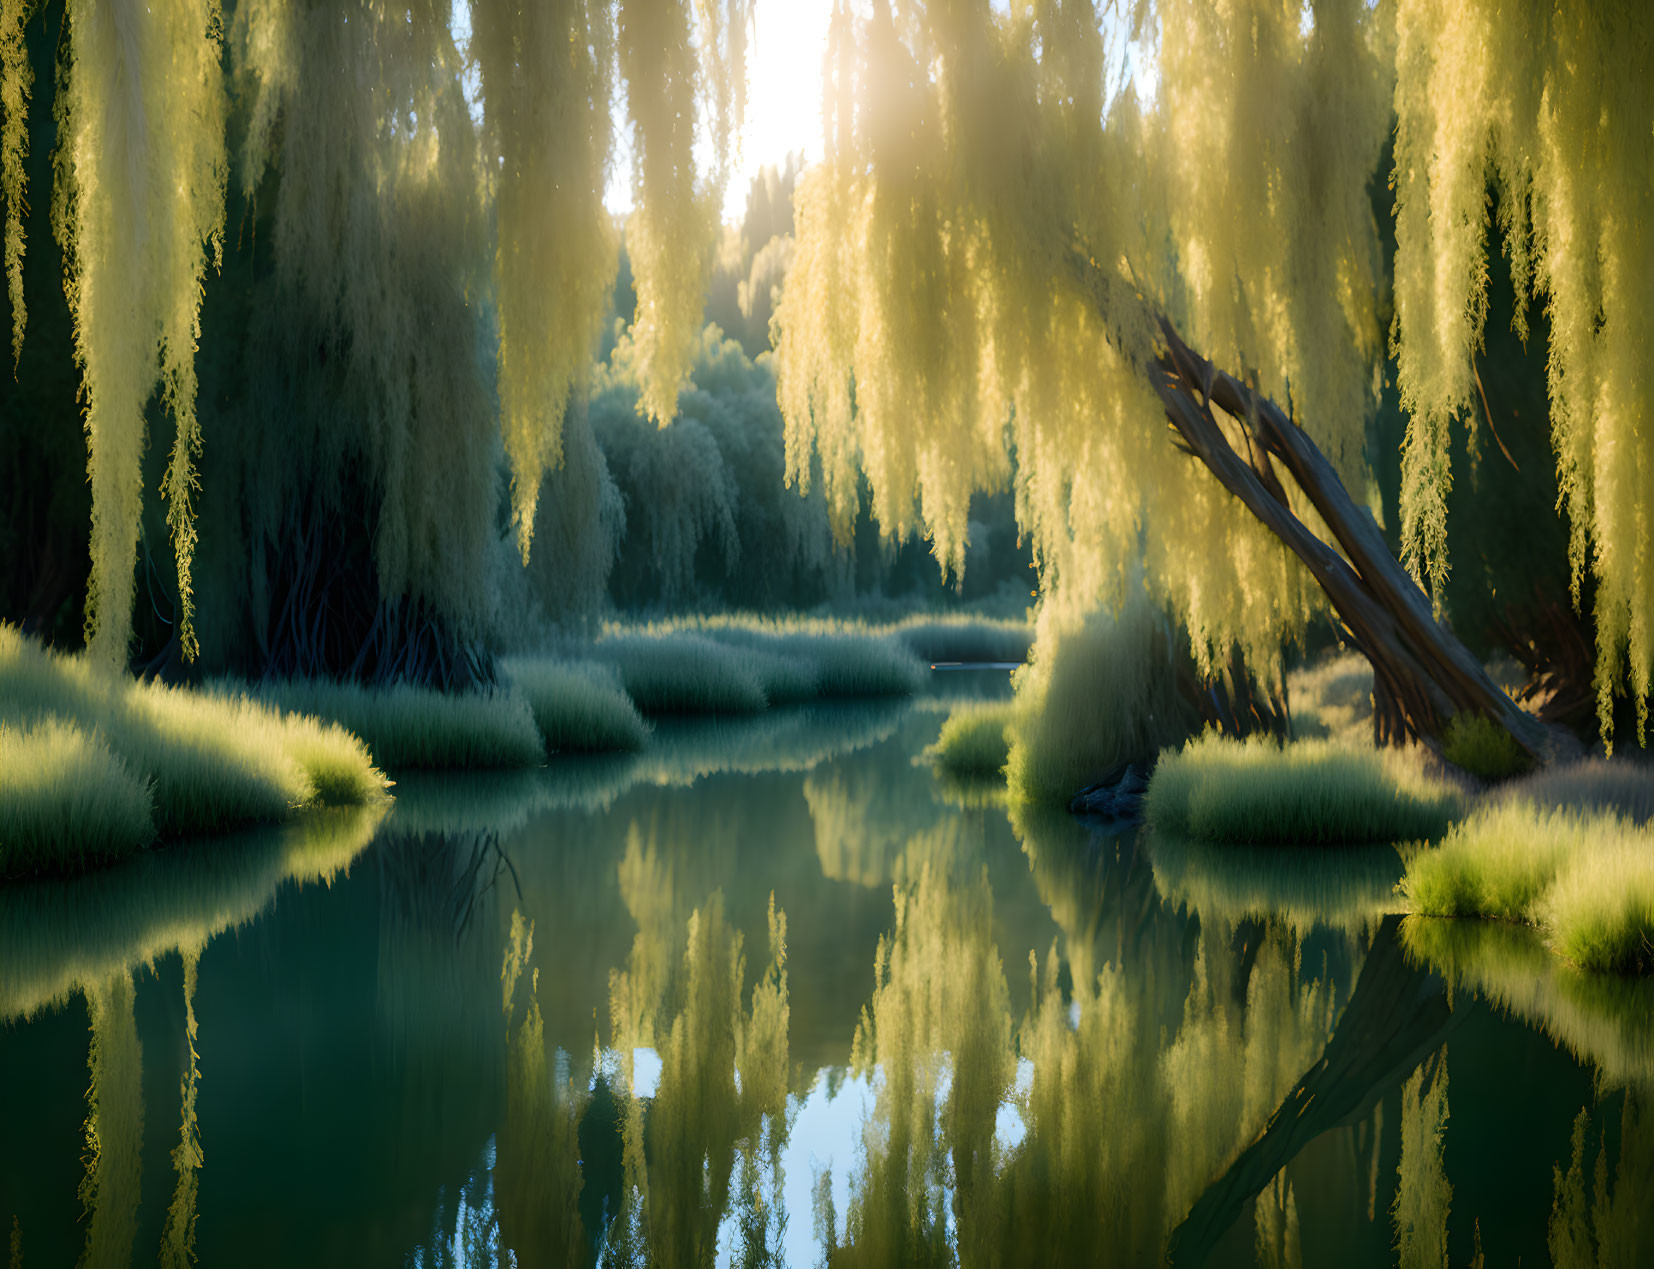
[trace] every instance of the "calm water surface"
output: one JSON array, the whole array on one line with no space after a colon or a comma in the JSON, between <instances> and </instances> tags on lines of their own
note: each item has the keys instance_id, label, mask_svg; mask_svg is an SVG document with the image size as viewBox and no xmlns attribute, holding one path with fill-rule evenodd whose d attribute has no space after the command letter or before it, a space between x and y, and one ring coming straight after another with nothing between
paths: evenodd
<instances>
[{"instance_id":1,"label":"calm water surface","mask_svg":"<svg viewBox=\"0 0 1654 1269\"><path fill-rule=\"evenodd\" d=\"M159 852L115 874L0 890L0 1202L15 1265L198 1263L205 1265L938 1264L1305 1265L1654 1263L1654 997L1640 984L1572 975L1516 931L1386 917L1401 858L1389 847L1328 857L1217 851L1005 810L980 792L944 787L914 758L936 737L945 702L801 709L738 723L662 726L651 754L510 776L406 779L389 814L327 815L292 829ZM939 691L1004 691L1002 676L950 675Z\"/></svg>"}]
</instances>

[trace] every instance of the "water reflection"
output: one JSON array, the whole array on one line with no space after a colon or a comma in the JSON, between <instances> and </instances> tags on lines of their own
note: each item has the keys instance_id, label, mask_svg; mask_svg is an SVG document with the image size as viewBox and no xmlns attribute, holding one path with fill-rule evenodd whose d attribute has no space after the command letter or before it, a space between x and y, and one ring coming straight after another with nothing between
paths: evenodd
<instances>
[{"instance_id":1,"label":"water reflection","mask_svg":"<svg viewBox=\"0 0 1654 1269\"><path fill-rule=\"evenodd\" d=\"M1536 931L1504 922L1409 918L1400 925L1401 940L1410 958L1441 973L1451 984L1545 1034L1591 1067L1605 1089L1627 1085L1654 1091L1654 980L1574 970L1544 947Z\"/></svg>"},{"instance_id":2,"label":"water reflection","mask_svg":"<svg viewBox=\"0 0 1654 1269\"><path fill-rule=\"evenodd\" d=\"M1549 1230L1549 1249L1556 1269L1584 1269L1612 1265L1642 1265L1654 1262L1654 1220L1650 1219L1648 1197L1654 1185L1654 1121L1639 1094L1626 1095L1618 1122L1618 1158L1610 1165L1608 1131L1599 1132L1599 1143L1588 1179L1586 1163L1592 1116L1582 1110L1573 1127L1570 1162L1565 1172L1559 1165L1555 1172L1555 1194Z\"/></svg>"},{"instance_id":3,"label":"water reflection","mask_svg":"<svg viewBox=\"0 0 1654 1269\"><path fill-rule=\"evenodd\" d=\"M1654 1169L1654 1120L1642 1109L1654 1074L1654 1006L1643 983L1576 974L1511 927L1398 920L1392 913L1396 852L1236 852L1089 828L1070 817L953 796L912 760L934 737L940 714L880 707L678 732L656 755L500 777L408 781L388 819L332 818L218 847L156 852L120 874L0 889L0 1080L41 1090L0 1143L0 1217L15 1217L26 1262L495 1265L1426 1264L1489 1262L1644 1263Z\"/></svg>"}]
</instances>

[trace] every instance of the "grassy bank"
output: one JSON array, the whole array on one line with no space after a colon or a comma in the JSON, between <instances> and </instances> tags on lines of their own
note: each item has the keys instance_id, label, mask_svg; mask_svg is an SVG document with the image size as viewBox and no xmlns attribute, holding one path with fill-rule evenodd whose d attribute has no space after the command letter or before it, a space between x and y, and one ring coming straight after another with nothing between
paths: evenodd
<instances>
[{"instance_id":1,"label":"grassy bank","mask_svg":"<svg viewBox=\"0 0 1654 1269\"><path fill-rule=\"evenodd\" d=\"M1422 916L1494 918L1536 926L1554 952L1584 969L1645 973L1654 970L1654 836L1647 827L1618 813L1559 807L1544 809L1520 798L1484 809L1452 828L1437 847L1416 854L1401 885L1411 910Z\"/></svg>"},{"instance_id":2,"label":"grassy bank","mask_svg":"<svg viewBox=\"0 0 1654 1269\"><path fill-rule=\"evenodd\" d=\"M1339 845L1425 839L1439 835L1463 808L1463 794L1449 783L1427 773L1417 753L1351 748L1322 740L1299 741L1283 746L1263 738L1239 742L1206 734L1161 755L1145 798L1146 819L1158 833L1197 840L1251 844Z\"/></svg>"},{"instance_id":3,"label":"grassy bank","mask_svg":"<svg viewBox=\"0 0 1654 1269\"><path fill-rule=\"evenodd\" d=\"M310 806L364 803L382 797L387 784L360 741L342 728L278 710L241 692L174 688L101 672L80 658L54 654L10 627L0 627L0 765L7 777L0 787L0 876L39 871L70 871L122 857L155 839L220 832L250 823L281 821Z\"/></svg>"},{"instance_id":4,"label":"grassy bank","mask_svg":"<svg viewBox=\"0 0 1654 1269\"><path fill-rule=\"evenodd\" d=\"M559 661L548 658L504 658L499 665L503 676L527 701L548 753L632 752L643 749L650 731L612 666L590 661Z\"/></svg>"}]
</instances>

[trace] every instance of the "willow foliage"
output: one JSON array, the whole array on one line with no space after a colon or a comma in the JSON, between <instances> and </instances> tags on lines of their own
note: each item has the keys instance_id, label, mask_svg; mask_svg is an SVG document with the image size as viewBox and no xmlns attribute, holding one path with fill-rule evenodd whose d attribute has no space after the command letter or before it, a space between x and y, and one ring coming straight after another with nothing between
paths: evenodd
<instances>
[{"instance_id":1,"label":"willow foliage","mask_svg":"<svg viewBox=\"0 0 1654 1269\"><path fill-rule=\"evenodd\" d=\"M616 261L616 242L602 198L610 156L612 16L604 4L580 0L526 6L508 0L475 0L472 53L480 72L488 140L498 167L495 190L497 230L494 279L499 328L498 367L502 433L512 470L513 506L522 554L528 555L543 474L561 463L562 417L572 391L583 383L594 349Z\"/></svg>"},{"instance_id":2,"label":"willow foliage","mask_svg":"<svg viewBox=\"0 0 1654 1269\"><path fill-rule=\"evenodd\" d=\"M78 362L82 365L93 506L92 555L87 618L90 646L101 659L125 663L141 502L141 466L148 401L158 381L176 422L176 439L164 486L178 564L182 640L192 650L189 567L195 539L191 497L200 435L196 416L194 362L203 274L220 247L225 171L225 99L220 67L221 23L216 0L113 1L71 7L67 99L59 101L65 159L54 225L64 248Z\"/></svg>"},{"instance_id":3,"label":"willow foliage","mask_svg":"<svg viewBox=\"0 0 1654 1269\"><path fill-rule=\"evenodd\" d=\"M633 335L645 373L640 407L661 426L669 422L691 363L719 225L719 203L727 168L729 140L744 105L745 31L750 19L750 0L694 0L692 12L690 0L620 0L618 62L627 87L636 205L628 224L627 244L634 272L637 306ZM711 97L715 124L711 134L717 156L713 179L698 179L694 154L702 83Z\"/></svg>"},{"instance_id":4,"label":"willow foliage","mask_svg":"<svg viewBox=\"0 0 1654 1269\"><path fill-rule=\"evenodd\" d=\"M1262 669L1311 607L1299 569L1212 481L1194 478L1164 436L1161 405L1140 374L1153 339L1144 312L1163 312L1202 350L1288 408L1360 496L1366 475L1363 439L1391 352L1410 425L1402 461L1402 537L1406 563L1439 594L1446 577L1450 427L1475 428L1481 403L1476 362L1486 308L1491 189L1513 282L1547 309L1552 431L1576 581L1595 581L1601 712L1624 680L1643 698L1654 684L1654 565L1643 546L1654 461L1645 425L1653 393L1645 299L1653 274L1654 88L1643 73L1654 44L1654 15L1641 4L1529 5L1500 0L1397 0L1393 3L1157 0L1134 4L1064 3L837 8L824 104L826 159L799 182L794 262L779 307L777 366L792 478L807 485L817 459L840 532L853 516L864 471L879 523L894 536L922 527L947 566L962 560L968 495L1003 482L1015 452L1019 522L1033 540L1048 585L1085 603L1118 603L1133 561L1145 555L1151 588L1187 621L1201 667L1233 641ZM1371 192L1393 122L1396 211L1392 309ZM1152 94L1140 101L1121 54L1129 36L1154 67Z\"/></svg>"},{"instance_id":5,"label":"willow foliage","mask_svg":"<svg viewBox=\"0 0 1654 1269\"><path fill-rule=\"evenodd\" d=\"M1412 414L1404 461L1404 524L1410 560L1438 580L1446 570L1446 421L1462 416L1474 427L1477 405L1474 363L1485 313L1489 187L1498 193L1498 227L1518 295L1543 301L1550 327L1548 388L1561 500L1568 515L1576 602L1587 571L1596 585L1599 716L1609 732L1613 693L1626 679L1640 700L1654 687L1654 566L1645 547L1654 454L1646 424L1654 402L1647 295L1654 278L1654 133L1654 87L1642 72L1654 50L1654 12L1639 4L1532 6L1483 0L1468 5L1404 0L1397 5L1396 186L1398 200L1395 331L1403 399Z\"/></svg>"},{"instance_id":6,"label":"willow foliage","mask_svg":"<svg viewBox=\"0 0 1654 1269\"><path fill-rule=\"evenodd\" d=\"M162 490L176 552L182 651L195 653L191 593L197 456L212 446L214 562L252 592L215 601L260 623L287 598L267 592L266 572L314 575L329 540L370 534L377 595L433 616L465 640L498 621L497 474L503 441L518 548L527 557L545 476L562 461L566 415L579 413L616 262L616 231L601 199L610 174L616 73L625 79L638 180L633 225L645 410L667 422L694 349L730 142L741 116L750 0L561 0L544 6L473 0L466 45L448 2L240 0L226 25L217 0L68 0L66 50L52 107L61 125L53 200L84 392L94 522L87 630L106 661L125 659L143 508L146 425L157 402L176 423ZM6 0L0 8L0 178L15 357L23 331L24 173L31 74L23 36L34 0ZM234 165L236 289L211 311L237 329L211 338L218 389L199 420L196 355L205 272L220 261L229 169ZM711 141L711 172L698 172L696 146Z\"/></svg>"},{"instance_id":7,"label":"willow foliage","mask_svg":"<svg viewBox=\"0 0 1654 1269\"><path fill-rule=\"evenodd\" d=\"M32 7L31 0L5 0L0 5L0 198L5 204L3 255L12 315L12 349L14 365L19 356L26 320L22 268L25 246L23 229L26 182L24 163L28 146L27 110L33 77L24 42L24 29Z\"/></svg>"},{"instance_id":8,"label":"willow foliage","mask_svg":"<svg viewBox=\"0 0 1654 1269\"><path fill-rule=\"evenodd\" d=\"M1361 430L1374 399L1381 340L1373 301L1378 250L1364 185L1382 144L1388 115L1377 18L1365 5L1318 5L1308 25L1296 5L1254 0L1232 5L1161 3L1159 98L1146 110L1129 90L1104 98L1114 67L1104 29L1125 19L1087 4L905 8L861 22L838 10L824 107L827 158L798 185L795 257L779 307L777 364L792 478L807 486L817 456L840 533L856 514L858 470L868 476L877 520L894 537L922 528L947 568L964 561L969 495L1005 484L1016 453L1018 520L1031 538L1047 585L1085 605L1123 601L1145 550L1150 586L1186 619L1202 666L1237 640L1260 666L1309 613L1310 594L1298 570L1215 482L1187 480L1186 460L1164 440L1159 403L1140 370L1151 339L1140 294L1179 319L1200 343L1257 370L1260 388L1292 403L1345 470L1359 470Z\"/></svg>"}]
</instances>

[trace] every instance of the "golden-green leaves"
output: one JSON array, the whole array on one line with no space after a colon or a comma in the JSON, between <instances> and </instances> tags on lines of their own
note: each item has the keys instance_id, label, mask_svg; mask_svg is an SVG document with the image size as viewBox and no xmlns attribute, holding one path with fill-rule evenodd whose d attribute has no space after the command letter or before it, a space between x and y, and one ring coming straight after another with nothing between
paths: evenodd
<instances>
[{"instance_id":1,"label":"golden-green leaves","mask_svg":"<svg viewBox=\"0 0 1654 1269\"><path fill-rule=\"evenodd\" d=\"M190 499L200 438L195 409L195 355L202 282L209 252L216 259L223 215L225 98L220 68L221 23L216 0L115 1L75 6L68 19L71 64L65 102L59 102L67 160L55 228L65 250L77 358L83 370L93 518L87 621L90 646L103 661L124 663L129 632L140 512L146 404L158 381L176 421L176 438L164 486L179 569L180 635L186 655L194 652L189 580L194 528Z\"/></svg>"},{"instance_id":2,"label":"golden-green leaves","mask_svg":"<svg viewBox=\"0 0 1654 1269\"><path fill-rule=\"evenodd\" d=\"M1379 261L1365 181L1376 166L1387 123L1387 86L1371 13L1348 5L1306 26L1296 6L1260 2L1223 7L1162 3L1159 97L1145 110L1128 87L1106 100L1105 85L1122 80L1093 12L1056 6L951 6L858 22L842 11L835 21L825 106L827 158L801 179L795 198L795 258L776 314L778 390L788 429L789 478L806 485L818 464L839 533L854 520L864 475L876 519L891 537L923 530L946 569L963 562L971 495L1004 486L1016 455L1018 522L1031 539L1046 590L1117 607L1142 579L1186 621L1202 669L1236 642L1268 669L1280 639L1304 621L1311 595L1297 569L1221 488L1191 476L1186 458L1165 442L1161 408L1142 371L1150 343L1144 299L1184 321L1202 343L1257 371L1261 389L1293 404L1348 475L1356 475L1381 345L1374 296Z\"/></svg>"},{"instance_id":3,"label":"golden-green leaves","mask_svg":"<svg viewBox=\"0 0 1654 1269\"><path fill-rule=\"evenodd\" d=\"M12 350L14 365L20 354L26 319L22 272L25 245L23 227L26 192L26 176L23 165L28 149L27 111L33 76L24 40L24 29L34 7L31 0L0 0L0 198L5 202L4 259L12 318Z\"/></svg>"},{"instance_id":4,"label":"golden-green leaves","mask_svg":"<svg viewBox=\"0 0 1654 1269\"><path fill-rule=\"evenodd\" d=\"M1550 329L1548 386L1561 501L1568 513L1576 600L1588 569L1596 586L1599 719L1611 731L1613 695L1628 685L1639 700L1654 686L1654 563L1644 546L1654 455L1645 422L1654 403L1646 296L1654 268L1654 235L1649 174L1654 168L1654 88L1640 69L1654 51L1654 12L1635 2L1555 9L1483 0L1469 4L1406 0L1396 7L1397 231L1395 330L1403 399L1412 416L1404 467L1403 528L1410 562L1438 584L1445 571L1448 420L1464 415L1474 425L1473 374L1485 306L1488 205L1492 193L1520 307L1531 295L1544 299Z\"/></svg>"},{"instance_id":5,"label":"golden-green leaves","mask_svg":"<svg viewBox=\"0 0 1654 1269\"><path fill-rule=\"evenodd\" d=\"M633 331L643 373L642 410L662 426L672 420L679 391L686 380L700 326L699 319L717 238L720 193L726 169L729 129L738 125L744 80L744 30L750 17L748 0L696 0L692 14L690 0L620 0L618 54L631 119L635 207L626 229L638 300ZM699 84L711 85L716 123L713 138L719 158L715 181L697 179L694 149L697 133Z\"/></svg>"},{"instance_id":6,"label":"golden-green leaves","mask_svg":"<svg viewBox=\"0 0 1654 1269\"><path fill-rule=\"evenodd\" d=\"M602 198L609 167L613 20L607 5L580 0L526 6L501 0L474 0L472 53L481 75L487 136L495 172L496 245L493 276L499 325L498 367L502 433L512 470L512 502L521 553L528 556L543 473L560 465L563 416L572 392L584 385L617 257L614 235Z\"/></svg>"}]
</instances>

